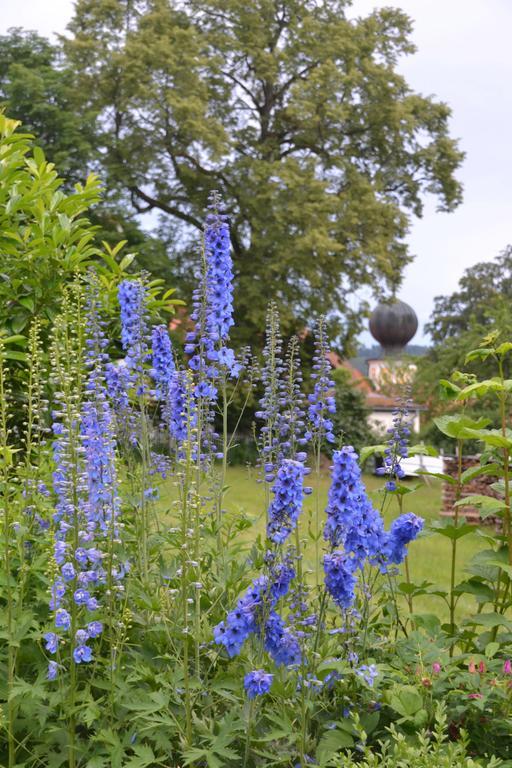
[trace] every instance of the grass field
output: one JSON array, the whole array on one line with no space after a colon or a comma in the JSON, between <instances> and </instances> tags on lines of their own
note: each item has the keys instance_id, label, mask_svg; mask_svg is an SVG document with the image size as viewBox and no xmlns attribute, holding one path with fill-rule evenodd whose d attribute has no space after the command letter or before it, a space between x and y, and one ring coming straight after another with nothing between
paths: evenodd
<instances>
[{"instance_id":1,"label":"grass field","mask_svg":"<svg viewBox=\"0 0 512 768\"><path fill-rule=\"evenodd\" d=\"M245 534L248 544L265 530L265 489L263 484L257 482L258 472L251 468L236 467L228 469L227 486L223 507L231 512L243 511L255 520L253 526ZM446 537L427 532L411 544L409 552L409 565L411 581L417 584L427 580L448 590L450 579L451 553L451 543ZM423 480L413 479L405 483L412 488L419 486L416 492L404 495L404 512L412 512L424 518L427 524L438 520L441 503L441 483L435 479L429 479L428 484ZM315 475L308 476L307 482L314 487L314 493L306 498L302 524L301 535L306 539L308 522L315 514L317 492L319 501L320 514L323 521L330 479L327 471L321 474L319 489L315 488ZM490 546L476 532L458 540L457 582L465 578L464 567L477 551ZM447 620L448 613L446 605L441 598L434 596L419 596L414 603L414 610L436 613L443 621ZM382 479L369 475L364 475L365 484L376 507L380 509L383 496L378 490L383 484ZM396 499L388 494L384 514L387 527L399 513ZM476 605L470 596L464 596L458 601L458 615L475 612ZM161 489L161 507L169 509L174 493L172 485L166 484ZM314 567L315 549L312 541L306 548L305 557L306 567Z\"/></svg>"}]
</instances>

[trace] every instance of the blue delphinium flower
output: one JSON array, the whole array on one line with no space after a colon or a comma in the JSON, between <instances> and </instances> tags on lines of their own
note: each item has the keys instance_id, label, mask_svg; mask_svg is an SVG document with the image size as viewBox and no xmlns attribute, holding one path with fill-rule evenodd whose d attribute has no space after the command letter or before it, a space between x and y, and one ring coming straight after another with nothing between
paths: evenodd
<instances>
[{"instance_id":1,"label":"blue delphinium flower","mask_svg":"<svg viewBox=\"0 0 512 768\"><path fill-rule=\"evenodd\" d=\"M115 364L110 362L105 365L105 382L109 400L114 412L117 438L119 442L127 445L136 446L139 441L140 425L135 413L130 404L129 394L131 374L124 361L119 361Z\"/></svg>"},{"instance_id":2,"label":"blue delphinium flower","mask_svg":"<svg viewBox=\"0 0 512 768\"><path fill-rule=\"evenodd\" d=\"M371 664L369 665L363 665L356 670L356 674L360 677L371 687L373 687L374 682L378 675L379 674L376 665Z\"/></svg>"},{"instance_id":3,"label":"blue delphinium flower","mask_svg":"<svg viewBox=\"0 0 512 768\"><path fill-rule=\"evenodd\" d=\"M233 316L233 269L230 248L230 237L228 219L221 211L221 201L218 192L213 192L210 201L210 211L207 216L204 232L204 254L203 269L199 279L199 285L193 294L193 311L191 316L196 328L187 334L185 352L191 355L190 366L197 374L202 390L198 391L198 396L214 399L217 391L212 382L220 376L218 366L225 369L230 375L237 376L240 369L233 352L228 346L229 332L234 323ZM203 392L208 385L208 393Z\"/></svg>"},{"instance_id":4,"label":"blue delphinium flower","mask_svg":"<svg viewBox=\"0 0 512 768\"><path fill-rule=\"evenodd\" d=\"M343 545L345 550L351 553L360 566L367 557L374 557L380 552L384 538L384 530L382 518L374 508L368 497L362 480L357 454L351 446L346 446L334 452L331 484L328 494L327 517L323 536L331 543L333 548Z\"/></svg>"},{"instance_id":5,"label":"blue delphinium flower","mask_svg":"<svg viewBox=\"0 0 512 768\"><path fill-rule=\"evenodd\" d=\"M44 635L45 643L46 643L45 647L48 652L52 654L56 654L58 647L58 637L54 632L49 632Z\"/></svg>"},{"instance_id":6,"label":"blue delphinium flower","mask_svg":"<svg viewBox=\"0 0 512 768\"><path fill-rule=\"evenodd\" d=\"M121 343L126 355L125 359L127 367L131 373L132 381L137 384L137 393L142 395L143 389L142 379L143 373L143 365L148 354L147 337L147 306L146 288L140 280L124 280L119 284L118 295L120 307L121 331Z\"/></svg>"},{"instance_id":7,"label":"blue delphinium flower","mask_svg":"<svg viewBox=\"0 0 512 768\"><path fill-rule=\"evenodd\" d=\"M236 608L228 613L226 619L214 628L214 638L216 643L224 645L230 657L238 655L246 639L258 629L258 618L268 597L269 589L269 583L266 577L261 576L255 579L245 594L238 602Z\"/></svg>"},{"instance_id":8,"label":"blue delphinium flower","mask_svg":"<svg viewBox=\"0 0 512 768\"><path fill-rule=\"evenodd\" d=\"M96 638L102 633L103 629L103 624L99 621L92 621L87 626L87 633L89 638Z\"/></svg>"},{"instance_id":9,"label":"blue delphinium flower","mask_svg":"<svg viewBox=\"0 0 512 768\"><path fill-rule=\"evenodd\" d=\"M357 454L351 446L346 446L340 450L334 452L331 484L328 494L327 516L323 536L330 542L333 552L324 556L325 585L334 600L342 609L347 609L354 603L357 580L357 571L363 568L366 562L375 563L383 563L383 549L386 539L382 517L374 507L368 497L362 480Z\"/></svg>"},{"instance_id":10,"label":"blue delphinium flower","mask_svg":"<svg viewBox=\"0 0 512 768\"><path fill-rule=\"evenodd\" d=\"M187 397L187 372L176 370L173 375L170 384L168 401L166 405L167 421L171 437L179 444L183 442L187 437L187 420L189 419L192 426L195 422L194 406L192 402L191 398Z\"/></svg>"},{"instance_id":11,"label":"blue delphinium flower","mask_svg":"<svg viewBox=\"0 0 512 768\"><path fill-rule=\"evenodd\" d=\"M73 656L75 663L79 664L82 663L90 663L93 659L92 651L90 647L86 645L80 645L75 648L73 652Z\"/></svg>"},{"instance_id":12,"label":"blue delphinium flower","mask_svg":"<svg viewBox=\"0 0 512 768\"><path fill-rule=\"evenodd\" d=\"M302 507L304 492L303 479L307 471L301 462L289 459L285 459L282 463L277 473L275 482L271 489L274 497L269 506L267 533L269 539L278 544L282 544L286 540L297 524Z\"/></svg>"},{"instance_id":13,"label":"blue delphinium flower","mask_svg":"<svg viewBox=\"0 0 512 768\"><path fill-rule=\"evenodd\" d=\"M295 574L294 570L286 562L271 566L270 576L260 576L256 578L233 610L227 614L226 619L214 628L214 641L224 646L229 656L232 657L239 654L245 642L251 634L257 634L263 637L266 648L280 665L296 663L297 653L300 657L300 649L295 635L289 630L274 609L279 599L284 597Z\"/></svg>"},{"instance_id":14,"label":"blue delphinium flower","mask_svg":"<svg viewBox=\"0 0 512 768\"><path fill-rule=\"evenodd\" d=\"M398 565L406 558L408 544L416 538L424 527L424 520L412 513L405 513L392 522L389 533L387 535L384 550L388 562Z\"/></svg>"},{"instance_id":15,"label":"blue delphinium flower","mask_svg":"<svg viewBox=\"0 0 512 768\"><path fill-rule=\"evenodd\" d=\"M323 536L331 543L333 551L324 556L325 585L334 600L342 609L348 609L354 602L358 571L367 563L380 566L383 571L389 563L400 564L405 557L407 545L418 535L423 525L422 519L410 514L402 515L392 523L390 531L386 533L381 515L375 509L367 495L362 479L357 454L350 445L333 454L332 480L328 495L327 517Z\"/></svg>"},{"instance_id":16,"label":"blue delphinium flower","mask_svg":"<svg viewBox=\"0 0 512 768\"><path fill-rule=\"evenodd\" d=\"M355 588L358 580L354 574L357 567L357 561L344 552L339 551L335 551L324 555L324 562L325 582L326 588L336 604L343 609L348 609L353 603L355 599Z\"/></svg>"},{"instance_id":17,"label":"blue delphinium flower","mask_svg":"<svg viewBox=\"0 0 512 768\"><path fill-rule=\"evenodd\" d=\"M52 681L56 679L58 672L58 666L57 662L53 661L50 661L48 665L47 676L48 681Z\"/></svg>"},{"instance_id":18,"label":"blue delphinium flower","mask_svg":"<svg viewBox=\"0 0 512 768\"><path fill-rule=\"evenodd\" d=\"M288 593L291 581L295 578L296 572L288 559L287 561L272 565L270 573L270 591L273 598L278 599L285 596Z\"/></svg>"},{"instance_id":19,"label":"blue delphinium flower","mask_svg":"<svg viewBox=\"0 0 512 768\"><path fill-rule=\"evenodd\" d=\"M68 611L62 608L57 608L55 615L55 626L62 629L67 630L71 627L71 617Z\"/></svg>"},{"instance_id":20,"label":"blue delphinium flower","mask_svg":"<svg viewBox=\"0 0 512 768\"><path fill-rule=\"evenodd\" d=\"M335 439L333 432L333 423L330 417L336 413L335 400L333 396L334 382L331 377L331 365L329 359L329 349L326 341L324 320L320 320L317 324L314 343L315 349L314 353L311 378L314 383L314 390L308 397L309 404L308 411L311 432L321 441L324 437L329 442L333 443Z\"/></svg>"},{"instance_id":21,"label":"blue delphinium flower","mask_svg":"<svg viewBox=\"0 0 512 768\"><path fill-rule=\"evenodd\" d=\"M260 669L258 670L254 670L244 676L244 686L249 699L266 694L270 689L273 679L272 673L268 673L264 670Z\"/></svg>"},{"instance_id":22,"label":"blue delphinium flower","mask_svg":"<svg viewBox=\"0 0 512 768\"><path fill-rule=\"evenodd\" d=\"M173 355L171 342L168 331L165 325L158 325L153 328L152 333L152 360L151 375L155 383L155 397L164 401L167 399L171 380L175 369L175 364Z\"/></svg>"},{"instance_id":23,"label":"blue delphinium flower","mask_svg":"<svg viewBox=\"0 0 512 768\"><path fill-rule=\"evenodd\" d=\"M301 649L297 638L292 629L286 626L282 618L274 611L271 612L265 624L264 640L266 649L270 654L277 665L289 666L301 664Z\"/></svg>"}]
</instances>

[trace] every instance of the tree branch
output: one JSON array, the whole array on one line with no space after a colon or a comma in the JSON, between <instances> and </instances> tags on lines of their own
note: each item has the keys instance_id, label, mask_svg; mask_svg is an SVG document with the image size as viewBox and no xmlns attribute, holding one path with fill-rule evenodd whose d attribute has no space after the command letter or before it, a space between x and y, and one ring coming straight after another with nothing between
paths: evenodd
<instances>
[{"instance_id":1,"label":"tree branch","mask_svg":"<svg viewBox=\"0 0 512 768\"><path fill-rule=\"evenodd\" d=\"M138 187L131 187L130 190L134 207L141 212L146 212L155 208L186 222L199 229L202 229L202 222L190 214L170 204L164 202L153 197ZM140 199L147 204L139 208L137 206L136 198Z\"/></svg>"}]
</instances>

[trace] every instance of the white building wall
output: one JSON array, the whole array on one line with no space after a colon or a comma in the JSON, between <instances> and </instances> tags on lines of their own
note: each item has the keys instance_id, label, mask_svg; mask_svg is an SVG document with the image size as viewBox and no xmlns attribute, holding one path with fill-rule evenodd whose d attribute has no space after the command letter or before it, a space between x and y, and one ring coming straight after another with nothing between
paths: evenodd
<instances>
[{"instance_id":1,"label":"white building wall","mask_svg":"<svg viewBox=\"0 0 512 768\"><path fill-rule=\"evenodd\" d=\"M368 419L370 426L375 428L375 429L384 431L393 427L393 415L392 411L375 410L369 413ZM415 411L412 421L412 428L415 433L419 433L420 427L420 415L419 411Z\"/></svg>"}]
</instances>

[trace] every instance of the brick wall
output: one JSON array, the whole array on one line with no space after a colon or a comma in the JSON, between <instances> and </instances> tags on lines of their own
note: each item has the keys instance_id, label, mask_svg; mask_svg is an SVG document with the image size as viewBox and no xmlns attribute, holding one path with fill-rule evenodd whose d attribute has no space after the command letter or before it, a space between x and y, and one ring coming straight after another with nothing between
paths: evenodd
<instances>
[{"instance_id":1,"label":"brick wall","mask_svg":"<svg viewBox=\"0 0 512 768\"><path fill-rule=\"evenodd\" d=\"M498 478L487 475L480 475L463 486L462 497L478 494L497 498L498 494L490 487ZM454 504L456 500L456 486L443 481L442 490L442 502L441 515L452 517L454 513ZM500 524L500 519L488 517L482 522L478 508L470 506L459 507L461 517L465 518L468 522L477 524L481 522L492 525ZM458 470L458 459L454 456L443 456L443 473L456 478ZM462 471L480 465L480 458L477 454L470 456L462 456Z\"/></svg>"}]
</instances>

